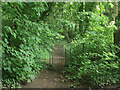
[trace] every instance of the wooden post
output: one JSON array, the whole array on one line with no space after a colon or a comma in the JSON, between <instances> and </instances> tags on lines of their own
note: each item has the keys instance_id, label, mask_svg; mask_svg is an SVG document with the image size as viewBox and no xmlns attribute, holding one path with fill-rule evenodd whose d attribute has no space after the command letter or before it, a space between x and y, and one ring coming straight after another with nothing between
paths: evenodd
<instances>
[{"instance_id":1,"label":"wooden post","mask_svg":"<svg viewBox=\"0 0 120 90\"><path fill-rule=\"evenodd\" d=\"M65 67L66 65L66 48L65 50Z\"/></svg>"},{"instance_id":2,"label":"wooden post","mask_svg":"<svg viewBox=\"0 0 120 90\"><path fill-rule=\"evenodd\" d=\"M64 61L64 47L62 45L62 55Z\"/></svg>"},{"instance_id":3,"label":"wooden post","mask_svg":"<svg viewBox=\"0 0 120 90\"><path fill-rule=\"evenodd\" d=\"M64 66L65 64L65 50L63 45L63 56Z\"/></svg>"},{"instance_id":4,"label":"wooden post","mask_svg":"<svg viewBox=\"0 0 120 90\"><path fill-rule=\"evenodd\" d=\"M70 62L71 60L71 43L70 45Z\"/></svg>"}]
</instances>

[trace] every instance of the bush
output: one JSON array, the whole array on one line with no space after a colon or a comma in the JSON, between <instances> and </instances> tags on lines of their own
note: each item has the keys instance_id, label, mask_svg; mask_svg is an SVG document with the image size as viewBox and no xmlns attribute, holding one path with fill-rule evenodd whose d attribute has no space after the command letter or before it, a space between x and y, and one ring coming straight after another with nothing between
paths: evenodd
<instances>
[{"instance_id":1,"label":"bush","mask_svg":"<svg viewBox=\"0 0 120 90\"><path fill-rule=\"evenodd\" d=\"M100 55L96 53L86 53L86 54L82 56L82 55L77 56L77 58L73 58L75 59L71 62L69 62L64 72L64 73L68 79L69 79L76 82L77 84L81 84L82 83L86 84L86 83L92 86L102 87L103 86L116 83L120 83L120 70L119 63L120 65L120 60L117 56L110 53L105 53L102 55ZM94 60L91 59L94 58ZM96 58L95 56L96 54ZM99 59L98 57L99 55Z\"/></svg>"},{"instance_id":2,"label":"bush","mask_svg":"<svg viewBox=\"0 0 120 90\"><path fill-rule=\"evenodd\" d=\"M49 7L48 6L52 3L35 3L37 2L29 3L23 3L25 2L19 3L21 2L5 3L6 2L2 3L2 31L3 29L2 36L2 40L3 38L2 45L2 64L3 62L2 67L3 73L2 77L3 81L3 86L10 87L12 87L16 85L22 81L26 80L29 82L34 79L35 79L36 74L40 72L38 71L41 70L45 68L46 66L45 62L43 62L43 59L45 59L45 54L43 58L43 53L50 54L48 53L49 47L49 45L54 43L54 38L59 37L59 35L54 31L53 31L50 29L48 24L41 20L37 21L40 17L40 14L44 13L44 11L48 10Z\"/></svg>"}]
</instances>

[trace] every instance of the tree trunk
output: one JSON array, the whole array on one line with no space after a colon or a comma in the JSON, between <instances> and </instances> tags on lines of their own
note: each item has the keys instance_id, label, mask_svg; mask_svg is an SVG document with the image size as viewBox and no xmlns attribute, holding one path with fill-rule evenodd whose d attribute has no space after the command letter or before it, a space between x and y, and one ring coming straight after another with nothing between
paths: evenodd
<instances>
[{"instance_id":1,"label":"tree trunk","mask_svg":"<svg viewBox=\"0 0 120 90\"><path fill-rule=\"evenodd\" d=\"M119 26L119 22L118 18L119 20L119 15L118 10L119 12L118 8L119 10L118 5L118 4L117 0L116 0L115 5L115 16L113 20L114 20L116 25L118 29L118 30L114 32L114 43L115 45L119 45L120 43L120 32Z\"/></svg>"}]
</instances>

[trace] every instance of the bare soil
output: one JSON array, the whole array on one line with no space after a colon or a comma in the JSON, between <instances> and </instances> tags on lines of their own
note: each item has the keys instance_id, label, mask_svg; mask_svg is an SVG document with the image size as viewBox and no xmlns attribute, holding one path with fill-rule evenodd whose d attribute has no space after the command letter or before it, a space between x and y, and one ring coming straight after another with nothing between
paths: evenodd
<instances>
[{"instance_id":1,"label":"bare soil","mask_svg":"<svg viewBox=\"0 0 120 90\"><path fill-rule=\"evenodd\" d=\"M25 84L27 85L21 85L22 88L69 88L72 83L72 82L68 80L62 75L62 71L64 66L64 60L60 61L59 59L55 59L57 60L52 63L55 65L55 70L49 71L50 70L45 70L40 72L40 75L38 75L38 78L37 78L33 81L30 83Z\"/></svg>"},{"instance_id":2,"label":"bare soil","mask_svg":"<svg viewBox=\"0 0 120 90\"><path fill-rule=\"evenodd\" d=\"M27 83L26 85L22 85L22 88L69 88L69 84L70 84L72 83L68 82L65 83L60 80L64 80L62 79L66 80L61 74L57 73L54 71L42 71L38 78L37 78L31 83Z\"/></svg>"}]
</instances>

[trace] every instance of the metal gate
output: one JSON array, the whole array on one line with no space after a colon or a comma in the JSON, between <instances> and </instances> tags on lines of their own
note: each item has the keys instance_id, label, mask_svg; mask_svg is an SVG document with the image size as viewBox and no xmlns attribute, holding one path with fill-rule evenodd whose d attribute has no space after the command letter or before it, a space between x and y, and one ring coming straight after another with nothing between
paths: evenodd
<instances>
[{"instance_id":1,"label":"metal gate","mask_svg":"<svg viewBox=\"0 0 120 90\"><path fill-rule=\"evenodd\" d=\"M63 45L57 44L53 45L55 46L51 46L52 52L49 53L49 63L52 64L57 65L55 66L60 67L64 66L65 62L64 64L65 60L65 51L63 47Z\"/></svg>"}]
</instances>

